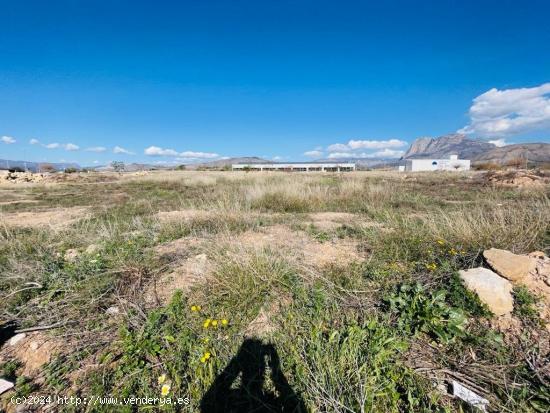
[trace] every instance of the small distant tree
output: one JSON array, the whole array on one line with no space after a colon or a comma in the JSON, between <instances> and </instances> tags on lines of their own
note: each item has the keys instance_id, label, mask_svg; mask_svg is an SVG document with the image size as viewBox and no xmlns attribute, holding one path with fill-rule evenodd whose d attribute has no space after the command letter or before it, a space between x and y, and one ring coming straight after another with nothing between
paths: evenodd
<instances>
[{"instance_id":1,"label":"small distant tree","mask_svg":"<svg viewBox=\"0 0 550 413\"><path fill-rule=\"evenodd\" d=\"M187 169L186 165L182 164L180 165L179 165L175 168L178 170L182 170L182 171Z\"/></svg>"},{"instance_id":2,"label":"small distant tree","mask_svg":"<svg viewBox=\"0 0 550 413\"><path fill-rule=\"evenodd\" d=\"M68 167L67 169L66 167L64 172L68 174L74 173L78 172L77 168L73 167Z\"/></svg>"},{"instance_id":3,"label":"small distant tree","mask_svg":"<svg viewBox=\"0 0 550 413\"><path fill-rule=\"evenodd\" d=\"M39 165L38 170L41 172L51 173L56 172L56 168L51 164L49 163L43 163Z\"/></svg>"},{"instance_id":4,"label":"small distant tree","mask_svg":"<svg viewBox=\"0 0 550 413\"><path fill-rule=\"evenodd\" d=\"M125 165L123 162L119 161L113 161L111 164L115 172L122 173L125 169Z\"/></svg>"}]
</instances>

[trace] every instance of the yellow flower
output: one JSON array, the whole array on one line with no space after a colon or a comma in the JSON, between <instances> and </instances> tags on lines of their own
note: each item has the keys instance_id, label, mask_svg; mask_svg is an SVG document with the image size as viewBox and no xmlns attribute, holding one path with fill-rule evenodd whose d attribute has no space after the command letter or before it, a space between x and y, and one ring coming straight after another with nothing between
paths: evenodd
<instances>
[{"instance_id":1,"label":"yellow flower","mask_svg":"<svg viewBox=\"0 0 550 413\"><path fill-rule=\"evenodd\" d=\"M204 355L204 358L208 360L211 356L211 353L210 352L206 352Z\"/></svg>"},{"instance_id":2,"label":"yellow flower","mask_svg":"<svg viewBox=\"0 0 550 413\"><path fill-rule=\"evenodd\" d=\"M193 305L192 307L191 305L191 311L195 312L196 310L197 312L197 306Z\"/></svg>"},{"instance_id":3,"label":"yellow flower","mask_svg":"<svg viewBox=\"0 0 550 413\"><path fill-rule=\"evenodd\" d=\"M166 380L166 374L162 374L162 375L158 377L158 383L162 385Z\"/></svg>"},{"instance_id":4,"label":"yellow flower","mask_svg":"<svg viewBox=\"0 0 550 413\"><path fill-rule=\"evenodd\" d=\"M457 251L453 248L452 247L449 251L450 254L453 255L457 255Z\"/></svg>"},{"instance_id":5,"label":"yellow flower","mask_svg":"<svg viewBox=\"0 0 550 413\"><path fill-rule=\"evenodd\" d=\"M168 395L170 391L170 385L166 384L164 384L161 389L161 395L164 396Z\"/></svg>"},{"instance_id":6,"label":"yellow flower","mask_svg":"<svg viewBox=\"0 0 550 413\"><path fill-rule=\"evenodd\" d=\"M445 243L445 241L443 240L437 240L437 243L440 245L444 245Z\"/></svg>"},{"instance_id":7,"label":"yellow flower","mask_svg":"<svg viewBox=\"0 0 550 413\"><path fill-rule=\"evenodd\" d=\"M425 266L428 270L433 271L437 268L437 264L435 263L429 263L431 264L426 264Z\"/></svg>"},{"instance_id":8,"label":"yellow flower","mask_svg":"<svg viewBox=\"0 0 550 413\"><path fill-rule=\"evenodd\" d=\"M204 357L205 356L201 357L200 361L202 362L200 363L205 363L206 362L206 358Z\"/></svg>"},{"instance_id":9,"label":"yellow flower","mask_svg":"<svg viewBox=\"0 0 550 413\"><path fill-rule=\"evenodd\" d=\"M217 327L218 323L218 321L217 320L213 320L212 322L212 326L215 327Z\"/></svg>"},{"instance_id":10,"label":"yellow flower","mask_svg":"<svg viewBox=\"0 0 550 413\"><path fill-rule=\"evenodd\" d=\"M221 324L225 326L228 325L228 320L226 319L222 319L221 322Z\"/></svg>"},{"instance_id":11,"label":"yellow flower","mask_svg":"<svg viewBox=\"0 0 550 413\"><path fill-rule=\"evenodd\" d=\"M206 319L203 324L204 329L205 328L208 328L211 322L211 319Z\"/></svg>"}]
</instances>

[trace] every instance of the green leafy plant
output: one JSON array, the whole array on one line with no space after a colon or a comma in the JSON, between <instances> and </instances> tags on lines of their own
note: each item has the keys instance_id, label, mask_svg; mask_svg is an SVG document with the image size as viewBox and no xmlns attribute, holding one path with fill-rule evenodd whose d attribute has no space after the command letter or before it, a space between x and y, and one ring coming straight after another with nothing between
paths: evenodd
<instances>
[{"instance_id":1,"label":"green leafy plant","mask_svg":"<svg viewBox=\"0 0 550 413\"><path fill-rule=\"evenodd\" d=\"M401 285L398 291L390 296L387 301L390 309L397 317L397 325L399 329L407 333L414 334L421 332L426 334L442 342L447 343L452 341L456 338L464 335L465 331L466 317L462 309L449 306L446 301L446 292L442 290L434 292L428 292L418 283Z\"/></svg>"}]
</instances>

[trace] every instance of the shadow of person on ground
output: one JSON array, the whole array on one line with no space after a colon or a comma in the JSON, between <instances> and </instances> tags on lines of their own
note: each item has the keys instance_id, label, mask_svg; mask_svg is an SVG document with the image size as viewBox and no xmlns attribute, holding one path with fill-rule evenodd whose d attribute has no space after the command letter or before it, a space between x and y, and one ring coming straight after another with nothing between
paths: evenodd
<instances>
[{"instance_id":1,"label":"shadow of person on ground","mask_svg":"<svg viewBox=\"0 0 550 413\"><path fill-rule=\"evenodd\" d=\"M267 413L278 412L287 413L291 412L302 413L307 412L304 402L292 389L281 370L278 354L272 344L265 344L256 339L245 339L238 352L223 371L215 380L202 399L200 408L202 413L225 413L242 412ZM266 375L270 380L266 384Z\"/></svg>"}]
</instances>

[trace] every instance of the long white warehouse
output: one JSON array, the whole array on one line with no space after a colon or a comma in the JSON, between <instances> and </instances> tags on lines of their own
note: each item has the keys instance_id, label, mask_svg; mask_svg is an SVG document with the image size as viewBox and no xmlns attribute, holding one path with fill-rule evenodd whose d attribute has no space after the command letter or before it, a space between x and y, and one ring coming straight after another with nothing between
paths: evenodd
<instances>
[{"instance_id":1,"label":"long white warehouse","mask_svg":"<svg viewBox=\"0 0 550 413\"><path fill-rule=\"evenodd\" d=\"M237 164L232 164L232 170L237 171L274 171L297 172L346 172L355 171L356 167L355 163L305 163L297 162L295 163L276 163L254 164L249 163Z\"/></svg>"}]
</instances>

